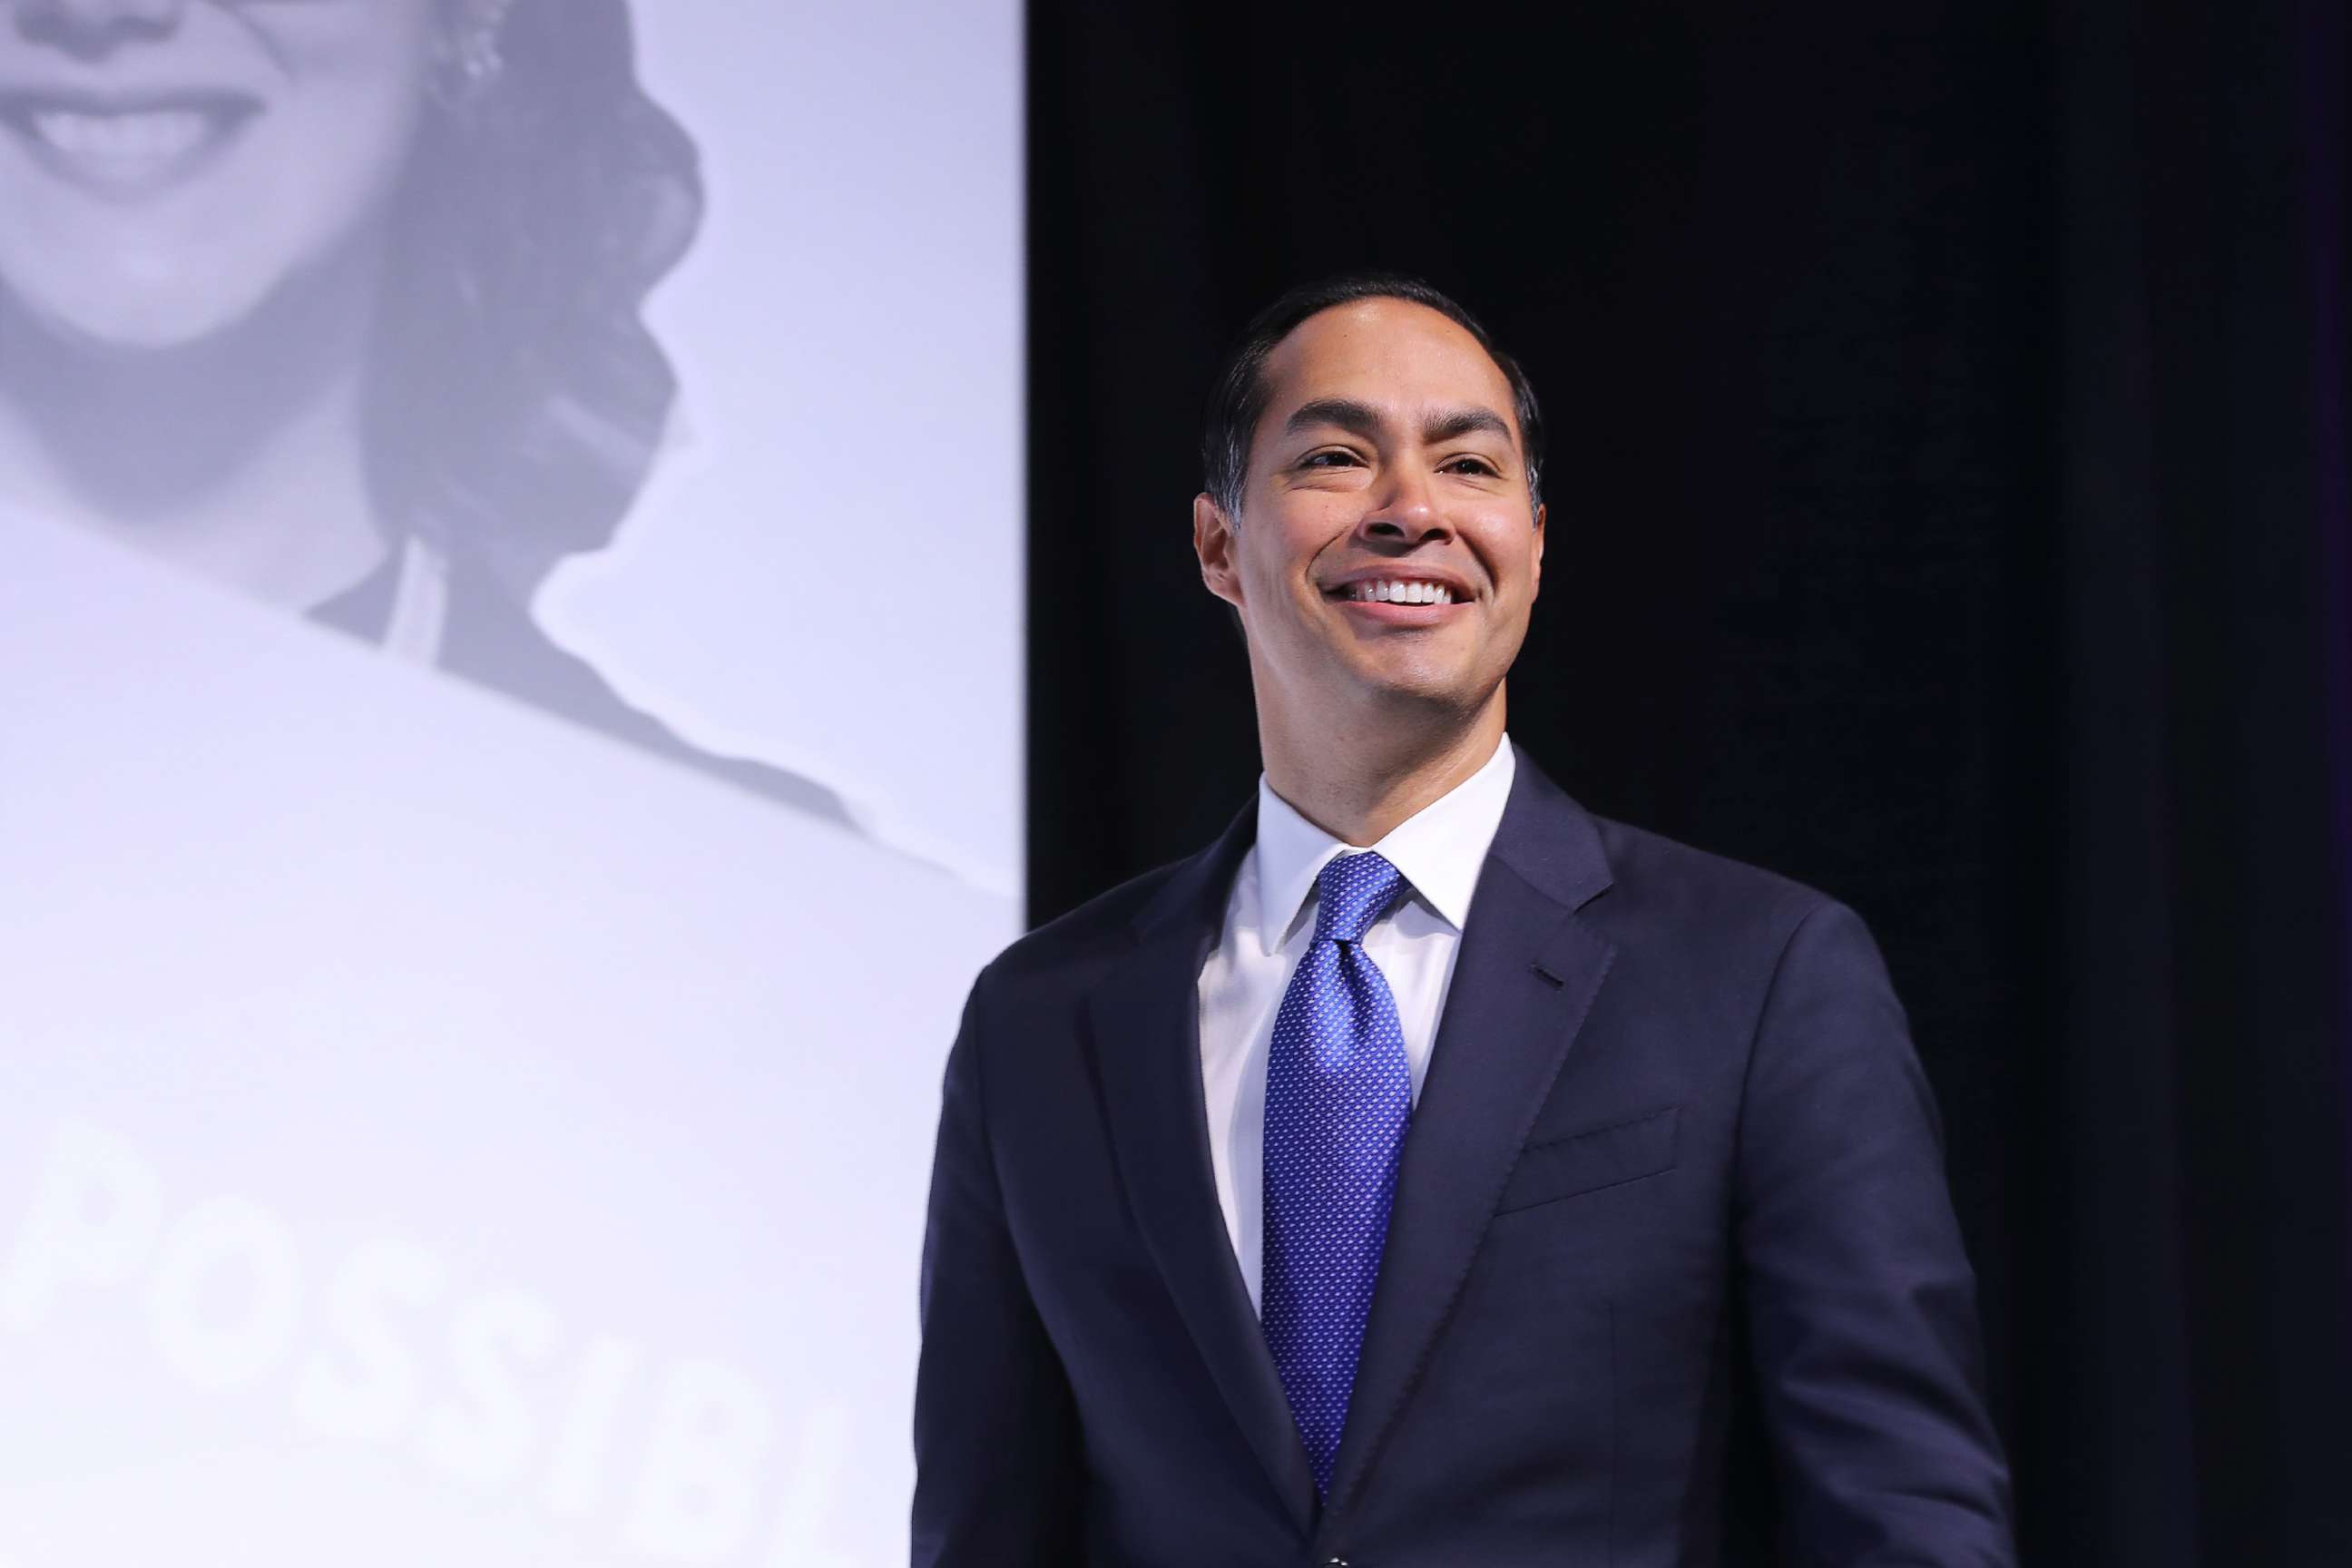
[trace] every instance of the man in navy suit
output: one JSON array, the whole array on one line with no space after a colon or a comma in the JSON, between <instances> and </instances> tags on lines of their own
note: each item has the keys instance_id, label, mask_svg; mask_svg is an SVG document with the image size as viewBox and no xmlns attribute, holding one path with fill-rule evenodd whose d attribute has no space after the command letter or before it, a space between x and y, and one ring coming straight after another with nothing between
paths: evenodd
<instances>
[{"instance_id":1,"label":"man in navy suit","mask_svg":"<svg viewBox=\"0 0 2352 1568\"><path fill-rule=\"evenodd\" d=\"M1505 677L1523 640L1544 557L1539 420L1526 377L1458 305L1412 279L1352 277L1292 292L1251 326L1212 399L1194 534L1203 577L1246 632L1265 772L1257 798L1209 849L1115 890L1014 944L978 978L949 1063L923 1258L913 1560L919 1564L1689 1565L1720 1563L1772 1531L1790 1562L1842 1567L2012 1564L2007 1469L1982 1399L1972 1281L1945 1186L1937 1115L1878 952L1855 914L1805 887L1591 815L1546 780L1505 736ZM1736 1503L1750 1422L1770 1456L1764 1510Z\"/></svg>"}]
</instances>

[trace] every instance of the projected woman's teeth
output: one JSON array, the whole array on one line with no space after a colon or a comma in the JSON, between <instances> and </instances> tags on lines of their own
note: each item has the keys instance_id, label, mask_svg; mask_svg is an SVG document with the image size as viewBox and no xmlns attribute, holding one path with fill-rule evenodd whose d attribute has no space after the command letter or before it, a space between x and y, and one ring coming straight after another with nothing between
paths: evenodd
<instances>
[{"instance_id":1,"label":"projected woman's teeth","mask_svg":"<svg viewBox=\"0 0 2352 1568\"><path fill-rule=\"evenodd\" d=\"M103 188L131 192L163 184L190 170L226 140L243 116L225 109L184 106L102 110L49 105L20 110L6 117L47 165L68 177Z\"/></svg>"}]
</instances>

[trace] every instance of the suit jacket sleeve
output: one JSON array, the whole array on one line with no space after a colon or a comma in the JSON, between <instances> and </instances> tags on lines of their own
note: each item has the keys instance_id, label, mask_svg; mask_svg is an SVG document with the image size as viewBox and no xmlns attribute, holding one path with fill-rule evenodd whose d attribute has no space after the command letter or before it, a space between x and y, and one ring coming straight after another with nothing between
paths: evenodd
<instances>
[{"instance_id":1,"label":"suit jacket sleeve","mask_svg":"<svg viewBox=\"0 0 2352 1568\"><path fill-rule=\"evenodd\" d=\"M1983 1399L1973 1283L1945 1182L1939 1117L1880 954L1859 916L1827 901L1802 918L1787 942L1759 1018L1742 1107L1737 1172L1738 1239L1758 1387L1799 1561L1829 1568L2005 1568L2014 1563L2007 1468Z\"/></svg>"},{"instance_id":2,"label":"suit jacket sleeve","mask_svg":"<svg viewBox=\"0 0 2352 1568\"><path fill-rule=\"evenodd\" d=\"M1082 1472L1074 1404L1060 1363L1030 1297L1009 1231L988 1126L982 1068L986 973L972 991L947 1068L920 1269L921 1347L915 1405L917 1479L911 1526L915 1568L1032 1567L1077 1561L1076 1526Z\"/></svg>"}]
</instances>

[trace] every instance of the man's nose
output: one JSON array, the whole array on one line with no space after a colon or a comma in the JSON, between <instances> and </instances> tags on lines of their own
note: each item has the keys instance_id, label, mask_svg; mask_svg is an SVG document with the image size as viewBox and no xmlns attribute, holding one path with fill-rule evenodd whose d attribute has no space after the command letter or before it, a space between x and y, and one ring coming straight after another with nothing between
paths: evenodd
<instances>
[{"instance_id":1,"label":"man's nose","mask_svg":"<svg viewBox=\"0 0 2352 1568\"><path fill-rule=\"evenodd\" d=\"M1399 467L1386 474L1377 506L1363 519L1362 529L1371 537L1412 542L1448 531L1446 522L1437 506L1429 476L1413 468Z\"/></svg>"},{"instance_id":2,"label":"man's nose","mask_svg":"<svg viewBox=\"0 0 2352 1568\"><path fill-rule=\"evenodd\" d=\"M128 39L163 36L176 29L191 0L10 0L16 28L28 40L53 45L84 56L101 54Z\"/></svg>"}]
</instances>

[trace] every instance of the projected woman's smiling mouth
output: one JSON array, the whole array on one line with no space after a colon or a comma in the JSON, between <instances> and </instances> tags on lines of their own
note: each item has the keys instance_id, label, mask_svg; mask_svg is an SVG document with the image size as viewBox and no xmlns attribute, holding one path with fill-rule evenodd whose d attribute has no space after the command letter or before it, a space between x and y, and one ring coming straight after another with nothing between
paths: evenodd
<instances>
[{"instance_id":1,"label":"projected woman's smiling mouth","mask_svg":"<svg viewBox=\"0 0 2352 1568\"><path fill-rule=\"evenodd\" d=\"M90 0L19 0L0 38L0 277L10 292L53 331L100 343L154 348L194 340L241 321L294 276L349 246L388 201L415 136L439 9L434 0L371 0L365 5L117 4Z\"/></svg>"},{"instance_id":2,"label":"projected woman's smiling mouth","mask_svg":"<svg viewBox=\"0 0 2352 1568\"><path fill-rule=\"evenodd\" d=\"M131 198L156 194L204 172L263 106L259 100L247 94L182 90L120 96L23 90L0 96L0 122L17 134L41 167L95 194Z\"/></svg>"}]
</instances>

